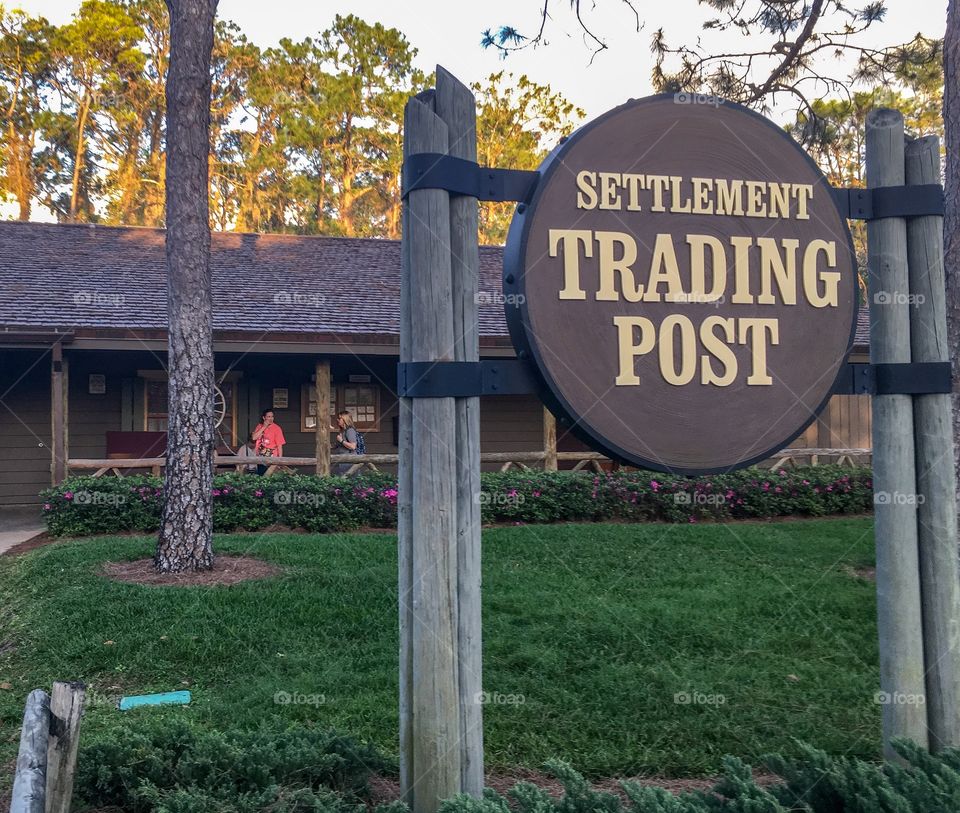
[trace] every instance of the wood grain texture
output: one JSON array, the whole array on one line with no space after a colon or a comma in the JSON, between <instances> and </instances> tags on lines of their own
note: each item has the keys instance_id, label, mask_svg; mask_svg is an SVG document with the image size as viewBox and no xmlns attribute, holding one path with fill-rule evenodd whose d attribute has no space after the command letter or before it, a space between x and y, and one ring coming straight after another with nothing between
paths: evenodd
<instances>
[{"instance_id":1,"label":"wood grain texture","mask_svg":"<svg viewBox=\"0 0 960 813\"><path fill-rule=\"evenodd\" d=\"M558 471L556 418L545 406L543 409L543 423L544 471Z\"/></svg>"},{"instance_id":2,"label":"wood grain texture","mask_svg":"<svg viewBox=\"0 0 960 813\"><path fill-rule=\"evenodd\" d=\"M11 797L10 813L45 813L47 751L50 723L50 697L44 690L36 689L30 693L26 701L16 768Z\"/></svg>"},{"instance_id":3,"label":"wood grain texture","mask_svg":"<svg viewBox=\"0 0 960 813\"><path fill-rule=\"evenodd\" d=\"M315 363L316 419L315 441L316 455L315 473L319 476L326 476L330 475L331 453L329 422L331 395L331 383L330 364L329 360L320 360Z\"/></svg>"},{"instance_id":4,"label":"wood grain texture","mask_svg":"<svg viewBox=\"0 0 960 813\"><path fill-rule=\"evenodd\" d=\"M889 759L897 758L890 745L891 738L909 738L925 748L928 744L925 705L915 699L925 695L921 612L912 398L908 395L882 395L873 397L873 472L874 476L880 682L882 695L891 701L882 704L884 752ZM903 218L886 218L868 222L868 262L871 309L871 362L896 363L911 361L909 287L907 261L906 224ZM866 147L867 182L870 187L903 185L905 175L903 118L896 110L873 110L867 120ZM913 702L894 702L899 698L913 698Z\"/></svg>"},{"instance_id":5,"label":"wood grain texture","mask_svg":"<svg viewBox=\"0 0 960 813\"><path fill-rule=\"evenodd\" d=\"M53 684L50 699L50 726L47 756L46 793L45 805L46 813L70 813L79 740L81 718L84 710L85 688L83 683L57 681Z\"/></svg>"},{"instance_id":6,"label":"wood grain texture","mask_svg":"<svg viewBox=\"0 0 960 813\"><path fill-rule=\"evenodd\" d=\"M925 497L917 507L924 652L926 671L926 705L931 751L960 744L960 586L957 558L957 513L951 405L950 394L927 394L914 397L914 418L918 493ZM910 292L917 302L911 310L911 356L914 362L949 362L949 345L947 340L942 217L929 216L909 219L907 227ZM936 135L910 142L906 148L906 182L910 184L936 184L940 178L940 146Z\"/></svg>"},{"instance_id":7,"label":"wood grain texture","mask_svg":"<svg viewBox=\"0 0 960 813\"><path fill-rule=\"evenodd\" d=\"M480 406L478 396L455 400L457 554L458 682L461 734L460 751L462 792L480 798L484 785L483 744L483 707L479 700L483 690L482 669L480 462ZM479 282L478 201L467 196L450 196L450 241L454 343L455 361L479 361L479 329L478 298ZM471 91L441 66L437 66L436 112L448 127L449 154L471 161L477 161L476 101Z\"/></svg>"}]
</instances>

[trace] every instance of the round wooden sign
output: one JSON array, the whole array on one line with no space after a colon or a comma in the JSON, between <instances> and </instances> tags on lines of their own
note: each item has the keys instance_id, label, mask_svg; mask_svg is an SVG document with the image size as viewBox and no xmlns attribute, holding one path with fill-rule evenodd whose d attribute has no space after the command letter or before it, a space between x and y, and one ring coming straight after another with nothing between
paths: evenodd
<instances>
[{"instance_id":1,"label":"round wooden sign","mask_svg":"<svg viewBox=\"0 0 960 813\"><path fill-rule=\"evenodd\" d=\"M536 367L548 406L590 445L629 465L687 474L720 472L750 465L784 448L809 425L826 403L852 345L858 306L856 263L849 229L819 168L787 134L760 115L733 103L685 104L695 98L678 93L631 101L581 128L553 152L540 168L541 176L530 204L517 206L504 259L505 310L515 348Z\"/></svg>"}]
</instances>

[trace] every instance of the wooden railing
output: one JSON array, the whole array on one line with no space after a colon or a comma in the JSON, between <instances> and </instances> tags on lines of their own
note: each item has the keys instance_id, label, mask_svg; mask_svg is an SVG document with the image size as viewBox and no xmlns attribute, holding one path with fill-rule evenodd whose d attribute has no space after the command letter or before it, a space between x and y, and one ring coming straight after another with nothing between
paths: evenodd
<instances>
[{"instance_id":1,"label":"wooden railing","mask_svg":"<svg viewBox=\"0 0 960 813\"><path fill-rule=\"evenodd\" d=\"M135 469L147 469L159 475L166 462L163 456L133 459L120 459L106 458L98 459L72 458L67 461L68 472L93 471L94 477L112 474L118 476ZM817 465L823 457L835 458L840 465L856 465L856 458L870 458L871 449L792 448L783 450L773 459L773 469L808 460L811 465ZM225 455L215 456L215 467L222 469L227 468L242 472L249 465L265 465L267 475L300 467L316 468L316 457L268 457ZM544 451L524 451L520 452L493 452L481 454L481 463L498 463L502 472L514 467L524 470L544 467L549 455ZM331 455L331 465L349 464L346 474L353 474L365 468L374 471L380 466L398 464L398 454L370 454L361 455L347 454ZM604 471L603 464L609 460L600 453L588 451L578 452L557 451L555 455L558 462L575 462L572 471L589 469L599 472Z\"/></svg>"}]
</instances>

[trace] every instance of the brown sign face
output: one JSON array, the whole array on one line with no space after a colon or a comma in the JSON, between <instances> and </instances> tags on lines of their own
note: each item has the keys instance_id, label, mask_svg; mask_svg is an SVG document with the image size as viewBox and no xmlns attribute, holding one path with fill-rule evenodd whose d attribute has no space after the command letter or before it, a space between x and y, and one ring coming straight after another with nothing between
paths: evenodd
<instances>
[{"instance_id":1,"label":"brown sign face","mask_svg":"<svg viewBox=\"0 0 960 813\"><path fill-rule=\"evenodd\" d=\"M541 167L541 178L530 205L517 207L503 266L506 310L514 344L541 376L548 405L594 447L632 465L682 473L719 472L749 465L778 451L801 433L826 403L852 342L858 299L856 267L848 228L819 169L783 131L759 115L731 103L689 104L690 96L660 96L627 103L575 132Z\"/></svg>"}]
</instances>

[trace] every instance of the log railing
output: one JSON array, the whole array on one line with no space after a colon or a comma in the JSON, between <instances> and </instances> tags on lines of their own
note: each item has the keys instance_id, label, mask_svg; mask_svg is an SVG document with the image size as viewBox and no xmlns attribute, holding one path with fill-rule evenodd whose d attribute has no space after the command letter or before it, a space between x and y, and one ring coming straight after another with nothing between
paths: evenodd
<instances>
[{"instance_id":1,"label":"log railing","mask_svg":"<svg viewBox=\"0 0 960 813\"><path fill-rule=\"evenodd\" d=\"M98 459L72 458L67 461L67 470L73 473L92 470L95 477L112 474L118 476L135 469L148 469L159 476L166 462L164 457L127 459L102 458ZM871 449L792 448L782 450L773 460L773 468L780 468L809 458L811 465L816 465L825 457L836 458L840 465L855 465L857 458L871 457ZM317 458L292 456L274 457L223 455L215 456L215 466L220 469L227 468L242 472L248 465L266 465L266 475L299 467L316 468ZM550 456L547 451L491 452L481 454L481 463L498 463L502 472L514 467L524 470L547 467ZM350 464L346 474L353 474L365 468L378 472L380 466L397 465L398 454L371 454L362 455L336 454L330 456L331 465ZM604 471L603 464L609 459L599 453L590 451L576 452L557 451L554 458L559 462L574 462L573 471L585 470Z\"/></svg>"}]
</instances>

